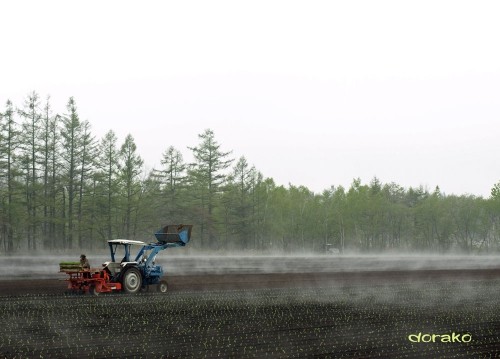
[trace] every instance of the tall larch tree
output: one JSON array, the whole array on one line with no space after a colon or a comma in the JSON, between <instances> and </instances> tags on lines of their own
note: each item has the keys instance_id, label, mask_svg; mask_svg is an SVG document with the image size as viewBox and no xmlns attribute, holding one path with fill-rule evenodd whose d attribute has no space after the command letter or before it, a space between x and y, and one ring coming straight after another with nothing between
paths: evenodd
<instances>
[{"instance_id":1,"label":"tall larch tree","mask_svg":"<svg viewBox=\"0 0 500 359\"><path fill-rule=\"evenodd\" d=\"M14 118L15 113L12 102L9 99L6 103L5 113L0 114L0 177L2 185L4 189L0 190L1 200L1 205L3 210L2 217L2 225L1 229L2 233L4 252L10 252L14 251L14 231L19 227L17 223L19 218L15 215L19 210L20 201L18 197L16 198L15 190L19 186L16 178L19 174L19 170L16 165L15 160L15 152L20 143L20 133Z\"/></svg>"},{"instance_id":2,"label":"tall larch tree","mask_svg":"<svg viewBox=\"0 0 500 359\"><path fill-rule=\"evenodd\" d=\"M84 236L85 232L91 232L92 226L92 221L88 220L88 218L84 218L84 207L86 202L91 202L91 200L87 201L85 194L88 193L90 198L93 191L92 184L93 172L95 168L95 160L97 153L96 141L91 132L91 124L87 121L83 121L81 124L81 135L79 163L78 164L79 170L78 199L77 219L78 221L78 239L79 247L84 247ZM92 238L89 234L88 241L91 242Z\"/></svg>"},{"instance_id":3,"label":"tall larch tree","mask_svg":"<svg viewBox=\"0 0 500 359\"><path fill-rule=\"evenodd\" d=\"M67 103L67 113L62 118L62 127L60 132L62 141L62 156L63 180L62 185L67 194L67 213L67 217L63 220L67 223L66 244L67 248L72 248L73 244L75 221L75 199L77 198L79 179L79 169L78 165L80 160L81 152L81 144L82 128L77 109L76 102L72 96Z\"/></svg>"},{"instance_id":4,"label":"tall larch tree","mask_svg":"<svg viewBox=\"0 0 500 359\"><path fill-rule=\"evenodd\" d=\"M120 149L119 155L121 162L121 167L120 176L122 180L123 202L123 233L126 238L130 238L131 234L135 237L135 220L136 213L138 206L139 195L141 190L140 177L142 173L143 160L141 158L137 153L137 147L132 136L129 133Z\"/></svg>"},{"instance_id":5,"label":"tall larch tree","mask_svg":"<svg viewBox=\"0 0 500 359\"><path fill-rule=\"evenodd\" d=\"M174 223L181 220L181 218L183 211L183 202L179 200L181 193L185 186L186 176L186 165L183 160L181 152L171 146L163 153L161 161L162 167L160 170L154 172L155 177L159 184L159 188L161 195L160 211L165 218L163 219Z\"/></svg>"},{"instance_id":6,"label":"tall larch tree","mask_svg":"<svg viewBox=\"0 0 500 359\"><path fill-rule=\"evenodd\" d=\"M27 212L26 231L27 245L29 249L37 249L37 229L40 221L37 214L37 210L39 206L38 191L41 187L39 181L40 147L40 128L42 116L40 108L40 102L39 95L34 91L27 96L22 108L18 110L19 114L24 119L22 123L22 158L25 181L26 208Z\"/></svg>"},{"instance_id":7,"label":"tall larch tree","mask_svg":"<svg viewBox=\"0 0 500 359\"><path fill-rule=\"evenodd\" d=\"M43 207L43 216L41 228L44 246L46 248L53 248L56 246L55 239L56 241L55 225L57 220L56 215L57 187L56 178L58 155L59 154L57 148L59 137L57 129L57 123L59 116L52 113L52 108L50 102L50 96L47 96L43 110L43 114L41 128L41 142L40 153L42 177L42 183L43 197L42 201Z\"/></svg>"},{"instance_id":8,"label":"tall larch tree","mask_svg":"<svg viewBox=\"0 0 500 359\"><path fill-rule=\"evenodd\" d=\"M204 248L207 234L211 248L218 248L215 232L217 221L214 217L214 208L216 205L217 195L220 191L226 177L225 171L231 164L233 160L229 158L230 152L223 152L219 143L215 140L215 136L212 130L208 129L199 135L200 143L198 147L188 147L193 153L195 162L190 165L189 172L192 192L198 213L200 233L200 245Z\"/></svg>"},{"instance_id":9,"label":"tall larch tree","mask_svg":"<svg viewBox=\"0 0 500 359\"><path fill-rule=\"evenodd\" d=\"M252 208L251 207L252 227L252 231L253 247L260 250L264 249L265 242L264 238L267 232L265 225L265 219L268 202L268 198L263 175L253 167L249 177L250 184L250 192Z\"/></svg>"},{"instance_id":10,"label":"tall larch tree","mask_svg":"<svg viewBox=\"0 0 500 359\"><path fill-rule=\"evenodd\" d=\"M99 199L98 206L101 212L100 220L98 226L98 231L104 239L108 240L113 238L113 233L116 233L116 225L114 225L114 218L116 214L117 200L119 193L119 171L120 167L119 160L119 153L117 147L117 138L114 132L110 129L102 139L99 145L99 152L97 168L98 172L96 175L97 179L96 190Z\"/></svg>"},{"instance_id":11,"label":"tall larch tree","mask_svg":"<svg viewBox=\"0 0 500 359\"><path fill-rule=\"evenodd\" d=\"M253 219L251 190L252 192L252 178L255 168L250 167L245 157L240 157L228 179L228 183L225 190L224 196L227 209L225 212L225 220L229 235L227 239L236 241L239 248L246 249L250 247L252 243L252 227Z\"/></svg>"}]
</instances>

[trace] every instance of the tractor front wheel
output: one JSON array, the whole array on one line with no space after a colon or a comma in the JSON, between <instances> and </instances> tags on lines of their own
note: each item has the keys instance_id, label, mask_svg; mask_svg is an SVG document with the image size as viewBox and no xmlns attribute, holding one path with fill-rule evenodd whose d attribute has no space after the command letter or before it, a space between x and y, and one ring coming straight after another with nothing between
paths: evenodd
<instances>
[{"instance_id":1,"label":"tractor front wheel","mask_svg":"<svg viewBox=\"0 0 500 359\"><path fill-rule=\"evenodd\" d=\"M122 281L124 291L128 293L134 294L140 291L142 284L142 279L140 271L136 268L132 267L127 270L124 275Z\"/></svg>"},{"instance_id":2,"label":"tractor front wheel","mask_svg":"<svg viewBox=\"0 0 500 359\"><path fill-rule=\"evenodd\" d=\"M91 287L90 285L89 292L92 295L98 296L101 293L97 291L95 286L92 285Z\"/></svg>"},{"instance_id":3,"label":"tractor front wheel","mask_svg":"<svg viewBox=\"0 0 500 359\"><path fill-rule=\"evenodd\" d=\"M160 282L157 286L157 291L162 293L166 293L168 289L168 286L166 281L160 281Z\"/></svg>"}]
</instances>

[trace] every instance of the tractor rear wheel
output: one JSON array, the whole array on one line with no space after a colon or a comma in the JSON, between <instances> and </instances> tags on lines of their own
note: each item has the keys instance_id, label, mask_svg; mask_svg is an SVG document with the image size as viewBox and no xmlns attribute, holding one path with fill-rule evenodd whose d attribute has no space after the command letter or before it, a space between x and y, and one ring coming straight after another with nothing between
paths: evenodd
<instances>
[{"instance_id":1,"label":"tractor rear wheel","mask_svg":"<svg viewBox=\"0 0 500 359\"><path fill-rule=\"evenodd\" d=\"M160 281L160 282L157 286L157 291L162 293L166 293L168 289L168 287L167 282L163 280L164 281Z\"/></svg>"},{"instance_id":2,"label":"tractor rear wheel","mask_svg":"<svg viewBox=\"0 0 500 359\"><path fill-rule=\"evenodd\" d=\"M140 272L137 268L133 267L127 270L123 276L122 280L123 288L125 292L133 294L138 292L141 288L142 284L142 277Z\"/></svg>"}]
</instances>

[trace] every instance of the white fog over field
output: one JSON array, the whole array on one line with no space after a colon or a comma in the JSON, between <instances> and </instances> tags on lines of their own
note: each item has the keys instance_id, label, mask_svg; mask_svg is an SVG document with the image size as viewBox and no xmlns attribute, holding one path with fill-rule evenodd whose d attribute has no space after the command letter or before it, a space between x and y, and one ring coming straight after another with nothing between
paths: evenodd
<instances>
[{"instance_id":1,"label":"white fog over field","mask_svg":"<svg viewBox=\"0 0 500 359\"><path fill-rule=\"evenodd\" d=\"M263 256L231 256L197 255L184 256L160 253L157 258L157 263L162 265L167 276L172 275L233 274L284 273L311 273L381 271L408 270L470 269L487 269L500 268L500 256L472 256L450 255L446 256L430 255L390 255L386 256L364 255L317 255ZM0 256L0 281L15 277L54 278L66 278L65 273L59 273L59 262L64 261L77 261L79 254L73 256L68 255L48 256ZM100 267L105 261L109 261L109 255L99 254L87 254L92 267Z\"/></svg>"}]
</instances>

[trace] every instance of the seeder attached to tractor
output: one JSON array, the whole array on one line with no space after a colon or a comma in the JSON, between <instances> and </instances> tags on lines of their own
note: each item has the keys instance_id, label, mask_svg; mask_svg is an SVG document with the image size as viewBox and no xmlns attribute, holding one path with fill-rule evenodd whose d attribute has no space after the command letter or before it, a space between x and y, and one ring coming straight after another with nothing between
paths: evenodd
<instances>
[{"instance_id":1,"label":"seeder attached to tractor","mask_svg":"<svg viewBox=\"0 0 500 359\"><path fill-rule=\"evenodd\" d=\"M161 251L168 248L185 246L190 240L192 225L167 225L154 234L158 242L147 244L141 241L121 239L108 240L111 257L111 261L104 262L101 268L81 269L78 262L60 262L60 271L69 275L68 282L68 290L77 293L91 293L96 295L114 291L124 291L128 293L136 293L141 290L147 291L151 285L156 286L157 290L163 293L167 291L167 282L161 279L164 273L162 266L155 264L156 255ZM134 244L141 247L133 260L131 256L131 248ZM123 258L118 262L117 256L119 252L118 248L123 248Z\"/></svg>"}]
</instances>

